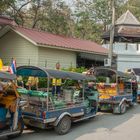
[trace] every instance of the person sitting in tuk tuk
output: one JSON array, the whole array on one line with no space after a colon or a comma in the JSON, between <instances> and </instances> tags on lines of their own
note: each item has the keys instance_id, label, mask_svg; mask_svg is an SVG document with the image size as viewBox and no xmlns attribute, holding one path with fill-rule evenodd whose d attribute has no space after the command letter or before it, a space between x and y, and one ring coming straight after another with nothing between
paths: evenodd
<instances>
[{"instance_id":1,"label":"person sitting in tuk tuk","mask_svg":"<svg viewBox=\"0 0 140 140\"><path fill-rule=\"evenodd\" d=\"M23 76L18 76L17 79L17 86L19 87L23 87L24 89L24 83L22 77Z\"/></svg>"},{"instance_id":2,"label":"person sitting in tuk tuk","mask_svg":"<svg viewBox=\"0 0 140 140\"><path fill-rule=\"evenodd\" d=\"M26 82L26 86L27 86L29 90L38 90L38 85L39 81L38 77L36 77L30 76L28 79L27 84Z\"/></svg>"}]
</instances>

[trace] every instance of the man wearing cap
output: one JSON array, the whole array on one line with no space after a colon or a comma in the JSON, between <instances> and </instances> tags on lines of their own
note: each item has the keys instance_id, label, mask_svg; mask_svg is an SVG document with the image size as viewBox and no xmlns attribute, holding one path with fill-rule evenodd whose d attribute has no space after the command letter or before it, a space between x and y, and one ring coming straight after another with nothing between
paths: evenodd
<instances>
[{"instance_id":1,"label":"man wearing cap","mask_svg":"<svg viewBox=\"0 0 140 140\"><path fill-rule=\"evenodd\" d=\"M58 78L53 78L52 81L52 93L53 95L58 94L56 95L60 96L61 88L62 83L62 79ZM58 61L56 64L56 70L60 70L60 64Z\"/></svg>"}]
</instances>

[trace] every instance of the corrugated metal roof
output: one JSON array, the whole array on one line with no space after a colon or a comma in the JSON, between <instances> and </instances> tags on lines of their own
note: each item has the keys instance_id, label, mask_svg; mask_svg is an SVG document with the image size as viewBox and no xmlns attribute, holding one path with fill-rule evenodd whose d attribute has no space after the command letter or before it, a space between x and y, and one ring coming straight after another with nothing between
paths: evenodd
<instances>
[{"instance_id":1,"label":"corrugated metal roof","mask_svg":"<svg viewBox=\"0 0 140 140\"><path fill-rule=\"evenodd\" d=\"M14 20L8 17L2 16L0 16L0 25L17 25Z\"/></svg>"},{"instance_id":2,"label":"corrugated metal roof","mask_svg":"<svg viewBox=\"0 0 140 140\"><path fill-rule=\"evenodd\" d=\"M55 46L55 48L62 49L62 48L67 49L69 49L73 51L86 52L90 52L100 54L107 54L108 52L108 50L104 48L100 45L94 42L86 40L79 39L75 38L67 37L59 35L53 34L46 32L32 29L20 27L18 26L19 27L14 27L13 31L14 30L15 31L27 39L28 39L33 42L34 42L39 46Z\"/></svg>"}]
</instances>

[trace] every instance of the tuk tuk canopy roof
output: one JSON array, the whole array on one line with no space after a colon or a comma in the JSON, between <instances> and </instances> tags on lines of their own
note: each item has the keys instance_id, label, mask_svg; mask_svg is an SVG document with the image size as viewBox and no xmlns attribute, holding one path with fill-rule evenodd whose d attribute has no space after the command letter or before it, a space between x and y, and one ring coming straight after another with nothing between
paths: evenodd
<instances>
[{"instance_id":1,"label":"tuk tuk canopy roof","mask_svg":"<svg viewBox=\"0 0 140 140\"><path fill-rule=\"evenodd\" d=\"M27 76L42 77L48 77L52 78L50 77L57 78L66 79L81 80L85 80L89 78L79 73L73 72L64 71L58 70L49 69L36 67L37 66L21 66L17 68L17 75L23 76ZM95 77L92 79L95 80Z\"/></svg>"},{"instance_id":2,"label":"tuk tuk canopy roof","mask_svg":"<svg viewBox=\"0 0 140 140\"><path fill-rule=\"evenodd\" d=\"M4 72L0 71L0 79L7 80L15 80L16 79L16 75L15 74L11 74L7 72Z\"/></svg>"},{"instance_id":3,"label":"tuk tuk canopy roof","mask_svg":"<svg viewBox=\"0 0 140 140\"><path fill-rule=\"evenodd\" d=\"M96 68L95 71L95 76L101 76L110 77L114 75L118 77L127 78L133 78L134 76L134 75L126 73L119 71L109 68L103 67L98 67L100 68Z\"/></svg>"}]
</instances>

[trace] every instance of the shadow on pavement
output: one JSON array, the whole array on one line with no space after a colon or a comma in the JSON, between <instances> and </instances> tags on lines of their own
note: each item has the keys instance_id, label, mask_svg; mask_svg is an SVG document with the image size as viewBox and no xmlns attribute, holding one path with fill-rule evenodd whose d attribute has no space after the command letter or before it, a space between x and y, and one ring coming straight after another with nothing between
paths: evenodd
<instances>
[{"instance_id":1,"label":"shadow on pavement","mask_svg":"<svg viewBox=\"0 0 140 140\"><path fill-rule=\"evenodd\" d=\"M134 116L138 114L140 114L140 106L138 105L133 107L132 107L128 109L126 113L122 115L117 115L110 113L101 113L99 112L96 117L85 121L80 122L73 124L72 125L71 131L68 134L60 136L61 135L57 135L53 129L49 130L40 130L36 132L26 133L27 130L25 130L25 132L21 137L14 139L17 140L74 140L79 137L85 134L92 133L97 133L95 132L99 129L102 129L106 131L110 131L116 127L126 122Z\"/></svg>"}]
</instances>

